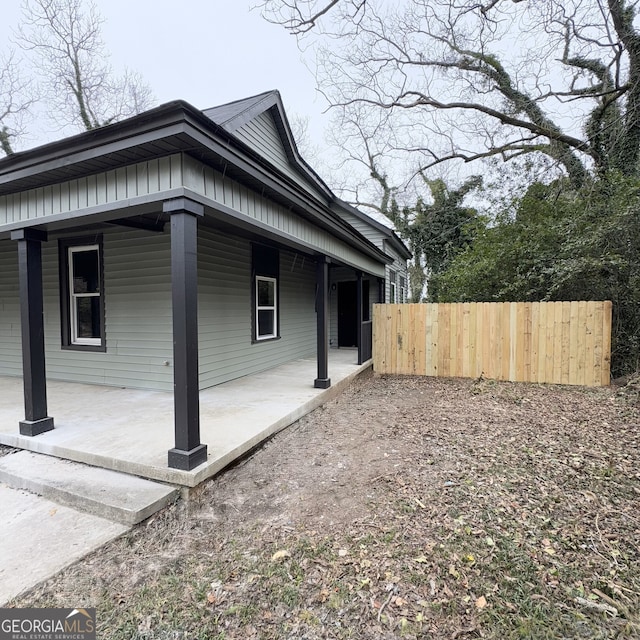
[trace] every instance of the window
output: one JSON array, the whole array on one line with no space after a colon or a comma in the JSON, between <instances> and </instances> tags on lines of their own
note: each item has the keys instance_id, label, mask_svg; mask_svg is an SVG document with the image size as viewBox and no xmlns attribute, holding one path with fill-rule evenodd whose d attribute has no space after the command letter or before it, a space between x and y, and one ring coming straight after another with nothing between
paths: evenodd
<instances>
[{"instance_id":1,"label":"window","mask_svg":"<svg viewBox=\"0 0 640 640\"><path fill-rule=\"evenodd\" d=\"M256 340L260 340L277 337L277 281L275 278L260 276L256 276Z\"/></svg>"},{"instance_id":2,"label":"window","mask_svg":"<svg viewBox=\"0 0 640 640\"><path fill-rule=\"evenodd\" d=\"M279 253L277 249L255 244L252 248L253 298L252 310L253 338L255 342L279 338Z\"/></svg>"},{"instance_id":3,"label":"window","mask_svg":"<svg viewBox=\"0 0 640 640\"><path fill-rule=\"evenodd\" d=\"M397 303L396 294L396 280L397 276L396 271L390 270L389 275L389 297L390 295L389 303Z\"/></svg>"},{"instance_id":4,"label":"window","mask_svg":"<svg viewBox=\"0 0 640 640\"><path fill-rule=\"evenodd\" d=\"M405 303L406 301L406 279L404 276L400 276L399 279L399 302L401 303Z\"/></svg>"},{"instance_id":5,"label":"window","mask_svg":"<svg viewBox=\"0 0 640 640\"><path fill-rule=\"evenodd\" d=\"M83 350L105 350L104 320L104 302L102 282L103 278L102 267L102 237L93 237L93 244L71 239L61 239L59 245L61 264L60 272L61 290L62 345L67 348L73 348Z\"/></svg>"}]
</instances>

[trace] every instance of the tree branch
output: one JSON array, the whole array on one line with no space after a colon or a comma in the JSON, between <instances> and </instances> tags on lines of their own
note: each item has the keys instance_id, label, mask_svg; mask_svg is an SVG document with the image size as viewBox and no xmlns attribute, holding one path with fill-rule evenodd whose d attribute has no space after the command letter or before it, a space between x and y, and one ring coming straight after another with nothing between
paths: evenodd
<instances>
[{"instance_id":1,"label":"tree branch","mask_svg":"<svg viewBox=\"0 0 640 640\"><path fill-rule=\"evenodd\" d=\"M319 20L333 9L342 0L330 0L318 9L312 10L313 2L296 0L290 2L286 0L281 0L277 3L272 0L266 0L257 6L263 10L263 16L268 21L272 23L280 24L293 35L298 36L303 35L315 28ZM354 5L354 12L348 17L353 19L365 6L367 0L358 0ZM309 5L309 10L313 12L305 16L299 5ZM287 12L292 17L286 18L282 17L283 12ZM280 5L281 9L269 9L275 4ZM276 17L270 17L270 13L275 14Z\"/></svg>"}]
</instances>

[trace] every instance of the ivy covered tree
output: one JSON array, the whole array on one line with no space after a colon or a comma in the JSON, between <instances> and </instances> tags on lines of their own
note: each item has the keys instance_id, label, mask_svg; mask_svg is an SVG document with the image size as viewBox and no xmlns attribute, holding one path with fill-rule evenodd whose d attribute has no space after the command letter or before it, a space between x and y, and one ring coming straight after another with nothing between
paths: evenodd
<instances>
[{"instance_id":1,"label":"ivy covered tree","mask_svg":"<svg viewBox=\"0 0 640 640\"><path fill-rule=\"evenodd\" d=\"M319 88L342 122L357 125L340 129L345 143L355 145L363 128L368 130L398 158L404 158L414 176L442 163L470 163L494 157L506 161L529 154L550 158L576 189L592 177L614 170L626 176L638 175L640 164L640 32L637 27L636 2L619 0L401 0L392 3L384 0L264 0L261 4L266 19L281 24L315 52Z\"/></svg>"},{"instance_id":2,"label":"ivy covered tree","mask_svg":"<svg viewBox=\"0 0 640 640\"><path fill-rule=\"evenodd\" d=\"M493 212L490 226L456 224L466 216L460 202L439 181L427 180L434 200L432 205L398 206L382 172L370 171L376 185L381 185L383 206L430 276L430 297L442 301L492 301L610 299L614 302L613 373L640 370L640 27L635 0L424 0L262 0L263 15L303 40L316 55L318 85L335 114L341 144L357 164L402 167L406 184L440 166L501 162L506 166L525 160L543 169L541 179L524 184L513 178L510 186L524 188L514 205ZM353 188L356 202L362 188Z\"/></svg>"},{"instance_id":3,"label":"ivy covered tree","mask_svg":"<svg viewBox=\"0 0 640 640\"><path fill-rule=\"evenodd\" d=\"M430 300L437 297L437 275L445 271L456 255L472 243L479 232L484 227L485 222L475 209L462 204L466 195L481 186L481 179L476 176L467 179L458 189L449 189L443 179L429 180L424 177L424 183L430 192L429 202L419 196L415 205L400 208L394 200L385 213L394 224L399 233L407 242L413 254L413 260L409 269L411 298L413 302L422 302L426 289Z\"/></svg>"},{"instance_id":4,"label":"ivy covered tree","mask_svg":"<svg viewBox=\"0 0 640 640\"><path fill-rule=\"evenodd\" d=\"M486 224L486 220L473 208L465 205L465 197L481 187L482 179L478 176L471 176L455 189L450 188L442 178L430 180L424 174L414 203L401 205L398 197L399 187L391 186L388 176L379 168L385 157L370 153L369 141L361 131L363 145L367 149L366 160L371 177L378 188L379 201L364 201L357 196L354 204L371 209L391 222L414 256L408 266L410 298L412 302L421 302L430 288L431 278L444 270L455 255L472 242L479 230Z\"/></svg>"},{"instance_id":5,"label":"ivy covered tree","mask_svg":"<svg viewBox=\"0 0 640 640\"><path fill-rule=\"evenodd\" d=\"M562 179L549 185L533 184L520 202L514 215L502 211L493 225L482 230L474 242L452 260L446 270L437 276L437 300L444 302L479 301L612 300L614 316L612 354L612 372L618 375L640 370L640 178L624 176L618 172L608 174L574 192Z\"/></svg>"}]
</instances>

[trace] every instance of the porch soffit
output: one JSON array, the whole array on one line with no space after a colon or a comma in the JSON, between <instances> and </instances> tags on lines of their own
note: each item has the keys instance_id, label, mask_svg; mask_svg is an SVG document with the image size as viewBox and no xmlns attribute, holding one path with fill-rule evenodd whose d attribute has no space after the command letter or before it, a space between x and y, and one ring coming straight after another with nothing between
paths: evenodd
<instances>
[{"instance_id":1,"label":"porch soffit","mask_svg":"<svg viewBox=\"0 0 640 640\"><path fill-rule=\"evenodd\" d=\"M8 239L11 231L29 226L36 226L49 232L77 232L81 230L102 228L116 224L135 225L152 233L160 232L169 219L168 214L162 213L162 205L166 200L184 197L205 205L205 215L202 220L205 225L256 240L267 241L312 256L321 254L329 257L333 263L364 271L379 277L384 277L384 265L360 252L355 251L345 243L337 240L320 248L317 244L266 223L184 187L174 189L127 200L125 206L118 202L99 205L76 211L62 213L28 221L33 225L25 225L26 220L0 226L0 239Z\"/></svg>"}]
</instances>

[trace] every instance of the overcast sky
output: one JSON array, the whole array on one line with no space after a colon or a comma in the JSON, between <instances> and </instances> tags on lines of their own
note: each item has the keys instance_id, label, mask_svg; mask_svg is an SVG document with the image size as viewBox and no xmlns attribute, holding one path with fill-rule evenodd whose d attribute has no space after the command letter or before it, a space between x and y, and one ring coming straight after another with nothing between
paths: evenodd
<instances>
[{"instance_id":1,"label":"overcast sky","mask_svg":"<svg viewBox=\"0 0 640 640\"><path fill-rule=\"evenodd\" d=\"M281 92L288 116L309 117L309 133L314 144L321 144L327 117L321 114L325 105L316 93L313 75L304 64L295 39L281 27L267 23L257 10L250 11L256 0L183 0L179 2L164 0L96 0L96 5L104 18L103 35L115 72L120 73L125 66L140 73L153 90L159 104L181 98L201 110L206 108L273 89ZM20 20L22 0L2 0L3 9L0 34L5 45ZM53 139L61 135L41 133L24 144L23 149Z\"/></svg>"}]
</instances>

